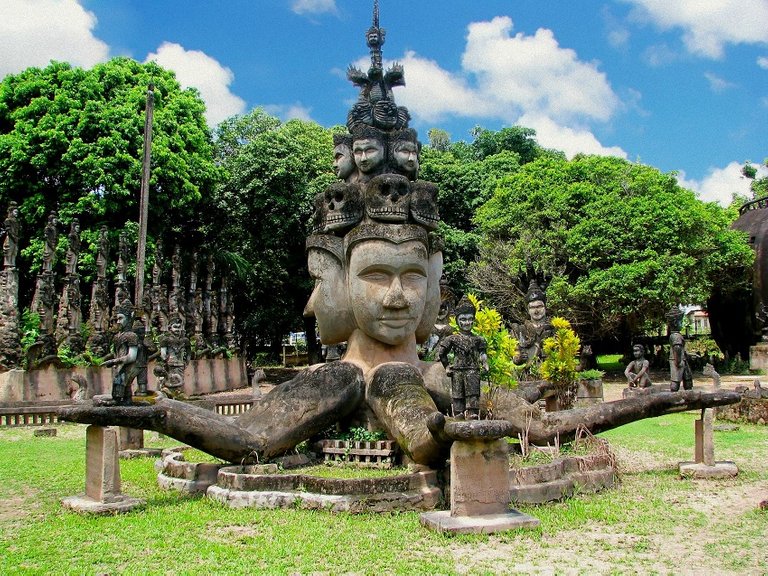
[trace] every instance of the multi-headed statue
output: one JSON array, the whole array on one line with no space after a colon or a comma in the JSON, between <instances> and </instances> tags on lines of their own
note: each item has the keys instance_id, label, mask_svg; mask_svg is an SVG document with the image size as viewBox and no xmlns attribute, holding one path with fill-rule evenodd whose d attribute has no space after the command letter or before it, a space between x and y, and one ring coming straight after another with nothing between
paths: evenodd
<instances>
[{"instance_id":1,"label":"multi-headed statue","mask_svg":"<svg viewBox=\"0 0 768 576\"><path fill-rule=\"evenodd\" d=\"M433 329L441 302L442 244L438 234L437 186L416 179L418 167L414 157L415 133L407 132L408 111L394 103L392 88L403 83L402 67L383 71L381 59L384 31L378 26L378 6L376 2L373 25L365 36L373 58L368 74L352 69L349 77L363 90L349 115L351 150L358 177L349 162L349 152L338 146L349 146L350 139L337 138L336 170L340 180L315 197L315 210L306 244L309 271L316 284L304 313L315 316L323 345L347 341L347 350L339 361L312 366L268 393L251 410L234 419L166 398L149 407L127 410L80 407L63 409L62 416L73 421L151 428L182 440L228 461L253 462L276 456L338 422L364 422L372 428L383 429L398 442L404 453L415 463L441 465L451 441L444 432L445 414L451 410L451 383L441 362L422 362L417 355L417 344L426 340ZM670 411L737 402L740 396L731 392L685 392L683 399L670 394L616 401L607 419L602 404L548 415L511 390L502 390L494 401L494 416L510 421L515 433L527 433L530 442L540 444L572 437L579 428L597 431ZM208 319L216 304L208 300L205 313Z\"/></svg>"}]
</instances>

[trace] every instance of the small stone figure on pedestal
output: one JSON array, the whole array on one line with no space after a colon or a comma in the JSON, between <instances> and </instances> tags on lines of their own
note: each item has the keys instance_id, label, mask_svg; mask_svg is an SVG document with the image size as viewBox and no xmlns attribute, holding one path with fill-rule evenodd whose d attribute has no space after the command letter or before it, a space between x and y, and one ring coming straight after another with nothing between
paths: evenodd
<instances>
[{"instance_id":1,"label":"small stone figure on pedestal","mask_svg":"<svg viewBox=\"0 0 768 576\"><path fill-rule=\"evenodd\" d=\"M526 299L529 319L522 324L513 324L510 331L518 341L518 351L512 361L518 365L522 364L530 373L530 368L543 358L543 341L554 334L550 319L547 314L546 301L546 292L532 279L526 294Z\"/></svg>"},{"instance_id":2,"label":"small stone figure on pedestal","mask_svg":"<svg viewBox=\"0 0 768 576\"><path fill-rule=\"evenodd\" d=\"M169 332L162 335L159 341L161 362L155 369L155 374L162 379L161 390L170 397L177 398L182 396L184 381L184 371L187 361L187 351L189 342L185 335L184 316L178 312L173 312L169 320Z\"/></svg>"},{"instance_id":3,"label":"small stone figure on pedestal","mask_svg":"<svg viewBox=\"0 0 768 576\"><path fill-rule=\"evenodd\" d=\"M3 241L3 249L4 261L3 265L6 269L15 267L15 262L18 251L20 228L18 217L19 213L17 203L13 201L9 205L7 217L4 222L5 233L5 237Z\"/></svg>"},{"instance_id":4,"label":"small stone figure on pedestal","mask_svg":"<svg viewBox=\"0 0 768 576\"><path fill-rule=\"evenodd\" d=\"M58 216L56 211L52 211L49 215L47 223L44 229L45 243L44 241L43 263L42 272L52 272L56 257L56 250L58 239Z\"/></svg>"},{"instance_id":5,"label":"small stone figure on pedestal","mask_svg":"<svg viewBox=\"0 0 768 576\"><path fill-rule=\"evenodd\" d=\"M137 334L132 330L133 312L133 306L129 300L125 300L117 310L117 320L119 327L119 332L115 337L113 342L115 351L115 357L105 362L103 366L107 367L118 366L113 376L112 398L114 405L130 405L132 396L131 385L138 375L139 369L137 362L141 343Z\"/></svg>"},{"instance_id":6,"label":"small stone figure on pedestal","mask_svg":"<svg viewBox=\"0 0 768 576\"><path fill-rule=\"evenodd\" d=\"M437 355L451 379L452 412L454 416L463 417L475 420L479 419L480 377L481 369L488 372L488 362L486 352L487 345L485 339L479 336L473 335L471 331L474 324L476 311L474 305L464 297L455 310L459 333L446 336L438 346ZM453 351L453 362L449 361L449 355Z\"/></svg>"},{"instance_id":7,"label":"small stone figure on pedestal","mask_svg":"<svg viewBox=\"0 0 768 576\"><path fill-rule=\"evenodd\" d=\"M633 354L635 359L628 364L624 373L628 380L630 388L646 388L651 387L652 383L648 375L649 365L649 361L644 356L645 350L643 344L637 344L633 346Z\"/></svg>"},{"instance_id":8,"label":"small stone figure on pedestal","mask_svg":"<svg viewBox=\"0 0 768 576\"><path fill-rule=\"evenodd\" d=\"M673 393L679 391L681 382L684 390L691 390L693 386L692 372L688 363L685 348L685 340L680 331L682 316L682 312L676 307L674 307L667 315L670 333L669 339L670 345L669 359L670 365L670 389Z\"/></svg>"}]
</instances>

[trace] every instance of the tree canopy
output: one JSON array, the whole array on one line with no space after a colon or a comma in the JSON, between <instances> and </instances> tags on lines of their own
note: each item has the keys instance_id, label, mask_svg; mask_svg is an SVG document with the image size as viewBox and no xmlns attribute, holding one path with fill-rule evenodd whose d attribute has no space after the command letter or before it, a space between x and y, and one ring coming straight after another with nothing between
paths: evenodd
<instances>
[{"instance_id":1,"label":"tree canopy","mask_svg":"<svg viewBox=\"0 0 768 576\"><path fill-rule=\"evenodd\" d=\"M314 195L335 179L331 170L333 145L331 131L312 122L293 120L283 123L257 108L249 114L232 118L219 126L216 136L216 158L224 172L224 178L206 201L207 215L206 234L220 250L237 252L249 265L249 273L237 284L236 304L240 317L240 328L250 339L267 338L279 345L282 334L301 327L300 318L311 288L304 248Z\"/></svg>"},{"instance_id":2,"label":"tree canopy","mask_svg":"<svg viewBox=\"0 0 768 576\"><path fill-rule=\"evenodd\" d=\"M446 240L445 261L445 274L452 286L459 292L465 292L470 288L466 272L468 267L478 256L479 237L474 221L475 211L490 198L499 180L506 175L516 172L521 166L539 156L553 154L536 144L534 130L514 125L496 132L477 127L474 131L475 139L471 144L461 141L450 143L450 136L443 130L434 129L429 131L429 145L422 150L420 178L436 183L439 187L438 206L441 217L441 232Z\"/></svg>"},{"instance_id":3,"label":"tree canopy","mask_svg":"<svg viewBox=\"0 0 768 576\"><path fill-rule=\"evenodd\" d=\"M116 58L87 70L56 61L44 68L30 68L18 74L5 76L0 85L0 196L0 206L13 199L19 203L23 231L30 241L21 256L34 270L39 266L42 243L40 237L48 211L56 209L64 226L76 217L80 220L85 254L95 245L100 225L108 225L113 246L117 246L117 236L127 223L137 221L142 166L144 115L146 93L150 82L155 86L155 104L150 191L149 231L152 236L163 233L179 235L188 230L202 196L208 193L217 177L217 169L213 161L211 136L204 117L205 106L196 90L182 90L173 73L153 63L141 64L128 58ZM93 259L83 258L85 275L92 273Z\"/></svg>"},{"instance_id":4,"label":"tree canopy","mask_svg":"<svg viewBox=\"0 0 768 576\"><path fill-rule=\"evenodd\" d=\"M507 316L520 320L524 315L523 297L531 266L551 280L548 293L550 307L559 315L570 318L581 334L596 340L610 335L627 337L662 321L671 304L704 304L714 284L739 283L732 272L750 263L754 255L741 234L729 228L736 214L713 203L702 203L691 191L681 188L673 174L664 174L653 168L613 157L579 156L570 161L554 156L542 156L502 179L491 198L477 212L476 219L482 238L479 260L472 270L473 283Z\"/></svg>"}]
</instances>

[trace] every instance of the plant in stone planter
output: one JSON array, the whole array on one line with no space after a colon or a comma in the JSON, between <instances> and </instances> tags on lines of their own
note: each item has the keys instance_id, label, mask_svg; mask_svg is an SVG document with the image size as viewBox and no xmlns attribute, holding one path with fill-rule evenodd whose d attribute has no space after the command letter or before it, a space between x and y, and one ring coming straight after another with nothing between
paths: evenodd
<instances>
[{"instance_id":1,"label":"plant in stone planter","mask_svg":"<svg viewBox=\"0 0 768 576\"><path fill-rule=\"evenodd\" d=\"M604 371L597 369L590 369L576 373L577 379L582 380L590 381L601 380L605 373Z\"/></svg>"},{"instance_id":2,"label":"plant in stone planter","mask_svg":"<svg viewBox=\"0 0 768 576\"><path fill-rule=\"evenodd\" d=\"M577 370L579 362L578 355L580 347L580 340L571 327L570 323L566 319L556 317L552 319L552 325L555 331L554 335L545 339L543 343L544 359L541 365L541 375L555 385L559 408L563 410L570 409L573 405L576 397L577 383Z\"/></svg>"}]
</instances>

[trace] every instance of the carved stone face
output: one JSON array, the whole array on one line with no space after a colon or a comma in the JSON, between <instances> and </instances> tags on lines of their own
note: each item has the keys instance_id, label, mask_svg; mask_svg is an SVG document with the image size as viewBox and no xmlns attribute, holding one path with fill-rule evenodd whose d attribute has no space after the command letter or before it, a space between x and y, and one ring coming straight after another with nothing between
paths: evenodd
<instances>
[{"instance_id":1,"label":"carved stone face","mask_svg":"<svg viewBox=\"0 0 768 576\"><path fill-rule=\"evenodd\" d=\"M379 141L371 138L365 138L353 141L353 153L355 162L359 170L364 174L369 176L376 173L384 163L385 151L383 144Z\"/></svg>"},{"instance_id":2,"label":"carved stone face","mask_svg":"<svg viewBox=\"0 0 768 576\"><path fill-rule=\"evenodd\" d=\"M183 329L183 324L180 318L176 318L171 321L169 326L169 330L174 336L179 337L182 335Z\"/></svg>"},{"instance_id":3,"label":"carved stone face","mask_svg":"<svg viewBox=\"0 0 768 576\"><path fill-rule=\"evenodd\" d=\"M363 200L359 186L342 183L335 183L327 188L324 194L324 207L321 217L325 219L323 228L325 232L336 232L352 227L360 221L363 215Z\"/></svg>"},{"instance_id":4,"label":"carved stone face","mask_svg":"<svg viewBox=\"0 0 768 576\"><path fill-rule=\"evenodd\" d=\"M406 176L411 180L415 180L419 168L418 151L418 147L416 143L407 141L398 141L394 147L393 154L398 171Z\"/></svg>"},{"instance_id":5,"label":"carved stone face","mask_svg":"<svg viewBox=\"0 0 768 576\"><path fill-rule=\"evenodd\" d=\"M317 321L321 342L326 345L339 343L347 340L355 327L354 319L350 308L343 268L341 262L332 254L326 250L318 248L310 248L307 257L308 270L315 283L313 291L304 310L304 316L314 316Z\"/></svg>"},{"instance_id":6,"label":"carved stone face","mask_svg":"<svg viewBox=\"0 0 768 576\"><path fill-rule=\"evenodd\" d=\"M395 222L405 222L408 216L410 200L410 189L408 180L403 176L391 174L384 174L374 178L367 184L366 193L366 212L369 217L378 221Z\"/></svg>"},{"instance_id":7,"label":"carved stone face","mask_svg":"<svg viewBox=\"0 0 768 576\"><path fill-rule=\"evenodd\" d=\"M534 300L528 304L528 311L530 318L533 322L540 322L545 318L546 314L546 307L545 303L541 300Z\"/></svg>"},{"instance_id":8,"label":"carved stone face","mask_svg":"<svg viewBox=\"0 0 768 576\"><path fill-rule=\"evenodd\" d=\"M339 144L334 147L334 159L333 163L334 171L339 179L346 181L352 176L356 169L355 160L351 150L347 144Z\"/></svg>"},{"instance_id":9,"label":"carved stone face","mask_svg":"<svg viewBox=\"0 0 768 576\"><path fill-rule=\"evenodd\" d=\"M390 345L401 345L413 337L424 313L428 292L429 259L426 248L421 242L413 240L398 244L383 240L368 240L355 245L352 249L348 269L349 297L357 327L371 339Z\"/></svg>"},{"instance_id":10,"label":"carved stone face","mask_svg":"<svg viewBox=\"0 0 768 576\"><path fill-rule=\"evenodd\" d=\"M462 333L467 334L471 333L471 330L474 324L475 316L471 314L459 314L456 319L459 328Z\"/></svg>"}]
</instances>

